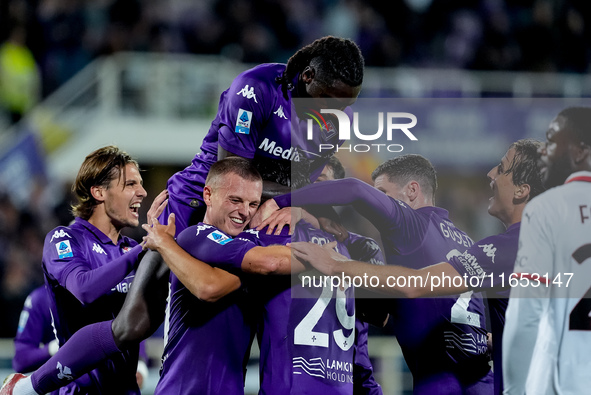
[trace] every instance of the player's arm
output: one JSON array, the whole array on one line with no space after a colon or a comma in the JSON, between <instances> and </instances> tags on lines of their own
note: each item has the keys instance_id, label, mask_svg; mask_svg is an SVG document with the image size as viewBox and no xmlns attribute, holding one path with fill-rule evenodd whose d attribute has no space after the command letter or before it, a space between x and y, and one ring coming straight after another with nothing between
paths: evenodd
<instances>
[{"instance_id":1,"label":"player's arm","mask_svg":"<svg viewBox=\"0 0 591 395\"><path fill-rule=\"evenodd\" d=\"M222 269L214 267L194 257L184 250L174 239L175 229L175 223L174 214L170 214L167 225L161 225L155 218L152 227L146 224L142 226L147 233L142 244L145 247L159 252L170 269L188 290L199 299L210 302L214 302L240 288L241 282L238 277Z\"/></svg>"},{"instance_id":2,"label":"player's arm","mask_svg":"<svg viewBox=\"0 0 591 395\"><path fill-rule=\"evenodd\" d=\"M278 208L293 206L328 205L328 206L343 205L351 205L362 215L372 222L378 229L385 226L392 227L392 222L396 217L394 210L398 209L398 205L394 204L392 199L382 192L370 185L364 182L354 178L345 178L343 179L326 181L309 185L294 191L289 194L279 196L273 199ZM258 227L261 228L269 224L273 218L268 218Z\"/></svg>"},{"instance_id":3,"label":"player's arm","mask_svg":"<svg viewBox=\"0 0 591 395\"><path fill-rule=\"evenodd\" d=\"M43 258L44 264L50 276L71 293L83 304L90 304L107 293L127 276L131 271L135 269L142 251L141 245L136 246L121 256L97 268L93 268L89 262L88 255L93 252L87 250L79 240L79 236L70 229L63 227L49 233L45 241Z\"/></svg>"},{"instance_id":4,"label":"player's arm","mask_svg":"<svg viewBox=\"0 0 591 395\"><path fill-rule=\"evenodd\" d=\"M292 262L291 248L281 245L276 245L264 247L258 246L251 249L246 253L242 262L242 270L249 273L267 275L286 275L303 271L306 268L295 258Z\"/></svg>"},{"instance_id":5,"label":"player's arm","mask_svg":"<svg viewBox=\"0 0 591 395\"><path fill-rule=\"evenodd\" d=\"M461 276L449 263L445 262L418 270L400 266L386 265L375 265L364 262L350 260L334 251L332 243L322 246L305 242L298 242L290 244L295 256L304 261L308 262L322 273L332 276L366 277L379 279L378 287L372 287L368 281L366 288L377 292L410 298L429 296L458 294L468 290L464 285L454 286L453 278ZM445 276L452 280L433 288L433 277L443 278ZM405 281L398 281L399 277L404 278ZM456 284L460 282L456 280Z\"/></svg>"},{"instance_id":6,"label":"player's arm","mask_svg":"<svg viewBox=\"0 0 591 395\"><path fill-rule=\"evenodd\" d=\"M50 357L56 353L59 348L57 340L53 340L47 344L43 344L48 337L48 332L51 332L51 324L45 316L49 315L48 311L44 314L43 308L49 309L45 299L41 298L46 297L44 288L38 288L29 295L19 318L19 327L14 341L15 351L12 363L13 368L16 372L23 373L27 373L33 371L47 361Z\"/></svg>"}]
</instances>

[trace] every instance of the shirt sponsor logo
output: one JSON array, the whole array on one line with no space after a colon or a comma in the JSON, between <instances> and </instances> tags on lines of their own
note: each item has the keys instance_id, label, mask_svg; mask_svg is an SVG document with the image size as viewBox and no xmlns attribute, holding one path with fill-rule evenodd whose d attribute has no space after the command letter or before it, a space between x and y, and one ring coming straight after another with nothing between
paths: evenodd
<instances>
[{"instance_id":1,"label":"shirt sponsor logo","mask_svg":"<svg viewBox=\"0 0 591 395\"><path fill-rule=\"evenodd\" d=\"M349 362L327 359L325 361L321 358L312 358L308 359L301 357L294 357L292 360L293 374L306 374L310 376L316 377L336 382L345 383L353 383L353 364Z\"/></svg>"},{"instance_id":2,"label":"shirt sponsor logo","mask_svg":"<svg viewBox=\"0 0 591 395\"><path fill-rule=\"evenodd\" d=\"M464 254L458 257L458 259L465 269L468 275L481 277L485 274L483 269L482 269L475 256L467 252L464 253Z\"/></svg>"},{"instance_id":3,"label":"shirt sponsor logo","mask_svg":"<svg viewBox=\"0 0 591 395\"><path fill-rule=\"evenodd\" d=\"M50 241L51 243L54 239L55 238L62 238L68 236L66 237L71 238L71 236L66 232L62 229L58 230L60 231L56 230L54 233Z\"/></svg>"},{"instance_id":4,"label":"shirt sponsor logo","mask_svg":"<svg viewBox=\"0 0 591 395\"><path fill-rule=\"evenodd\" d=\"M286 119L287 121L287 118L284 112L282 105L279 106L279 107L273 114L277 115L280 118Z\"/></svg>"},{"instance_id":5,"label":"shirt sponsor logo","mask_svg":"<svg viewBox=\"0 0 591 395\"><path fill-rule=\"evenodd\" d=\"M216 230L208 235L207 238L211 239L212 240L221 245L224 245L233 240L226 235L221 232Z\"/></svg>"},{"instance_id":6,"label":"shirt sponsor logo","mask_svg":"<svg viewBox=\"0 0 591 395\"><path fill-rule=\"evenodd\" d=\"M121 283L117 284L118 285L110 290L114 292L116 292L114 291L121 293L128 293L132 285L132 280L133 282L134 275L133 275L126 277Z\"/></svg>"},{"instance_id":7,"label":"shirt sponsor logo","mask_svg":"<svg viewBox=\"0 0 591 395\"><path fill-rule=\"evenodd\" d=\"M487 244L483 245L478 245L478 247L482 248L484 253L488 256L487 257L491 258L491 259L494 264L495 255L497 248L492 245L494 244Z\"/></svg>"},{"instance_id":8,"label":"shirt sponsor logo","mask_svg":"<svg viewBox=\"0 0 591 395\"><path fill-rule=\"evenodd\" d=\"M73 257L73 252L69 240L65 240L55 244L59 259L65 259L63 258Z\"/></svg>"},{"instance_id":9,"label":"shirt sponsor logo","mask_svg":"<svg viewBox=\"0 0 591 395\"><path fill-rule=\"evenodd\" d=\"M103 248L96 243L93 243L92 251L97 252L95 253L103 254L107 255Z\"/></svg>"},{"instance_id":10,"label":"shirt sponsor logo","mask_svg":"<svg viewBox=\"0 0 591 395\"><path fill-rule=\"evenodd\" d=\"M247 83L237 94L237 95L241 95L246 98L249 99L254 99L255 103L259 104L256 98L256 94L254 92L254 87L249 87L249 85Z\"/></svg>"},{"instance_id":11,"label":"shirt sponsor logo","mask_svg":"<svg viewBox=\"0 0 591 395\"><path fill-rule=\"evenodd\" d=\"M283 147L277 145L276 141L271 141L266 137L261 143L258 148L274 156L280 157L283 159L290 160L298 162L300 161L299 154L292 146L288 149L284 149Z\"/></svg>"},{"instance_id":12,"label":"shirt sponsor logo","mask_svg":"<svg viewBox=\"0 0 591 395\"><path fill-rule=\"evenodd\" d=\"M252 112L239 108L238 112L238 116L237 116L235 132L241 134L250 134L250 129L252 118L253 117Z\"/></svg>"}]
</instances>

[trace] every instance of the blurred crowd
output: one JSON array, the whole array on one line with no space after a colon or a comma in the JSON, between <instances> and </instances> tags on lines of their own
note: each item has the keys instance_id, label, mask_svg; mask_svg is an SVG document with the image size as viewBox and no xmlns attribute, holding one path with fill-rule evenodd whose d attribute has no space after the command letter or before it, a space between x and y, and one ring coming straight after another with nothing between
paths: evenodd
<instances>
[{"instance_id":1,"label":"blurred crowd","mask_svg":"<svg viewBox=\"0 0 591 395\"><path fill-rule=\"evenodd\" d=\"M45 186L43 182L38 182L32 190L29 198L26 203L16 201L0 190L0 252L0 314L3 318L0 327L0 337L15 337L20 313L26 298L31 291L43 283L43 276L41 266L41 260L45 235L55 227L59 225L67 225L73 218L69 210L71 201L69 187L62 190L53 191L53 196L48 197L49 190Z\"/></svg>"},{"instance_id":2,"label":"blurred crowd","mask_svg":"<svg viewBox=\"0 0 591 395\"><path fill-rule=\"evenodd\" d=\"M300 47L323 35L330 34L352 38L360 45L368 66L385 67L427 67L496 70L563 72L586 73L589 69L591 42L591 3L584 0L394 0L200 0L0 0L0 105L9 115L10 122L17 122L35 102L50 94L95 58L121 51L143 51L177 53L217 54L245 63L284 62ZM0 191L0 297L0 315L6 319L0 326L0 337L14 337L23 302L28 293L43 281L40 266L44 235L54 227L70 221L68 193L63 193L63 201L50 206L44 203L41 190L26 206L18 206ZM477 201L467 213L458 212L468 220L483 210ZM454 194L444 195L443 202L454 206ZM479 224L463 224L468 228ZM457 204L459 210L467 205Z\"/></svg>"},{"instance_id":3,"label":"blurred crowd","mask_svg":"<svg viewBox=\"0 0 591 395\"><path fill-rule=\"evenodd\" d=\"M394 0L385 2L376 0L109 0L3 0L0 4L0 43L11 43L27 49L38 68L41 79L40 95L45 97L96 57L120 51L141 51L210 54L220 54L246 63L283 62L301 46L323 35L330 34L351 38L359 44L369 66L449 67L484 70L517 70L584 73L589 69L591 4L584 0ZM20 55L20 63L31 70L27 55ZM0 65L4 54L0 48Z\"/></svg>"}]
</instances>

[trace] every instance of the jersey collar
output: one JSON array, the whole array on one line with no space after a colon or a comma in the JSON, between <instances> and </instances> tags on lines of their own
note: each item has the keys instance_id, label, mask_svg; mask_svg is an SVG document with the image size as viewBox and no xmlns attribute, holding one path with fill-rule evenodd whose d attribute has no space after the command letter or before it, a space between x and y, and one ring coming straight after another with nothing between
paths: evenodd
<instances>
[{"instance_id":1,"label":"jersey collar","mask_svg":"<svg viewBox=\"0 0 591 395\"><path fill-rule=\"evenodd\" d=\"M572 182L578 181L587 182L591 182L591 172L587 171L581 171L573 173L569 176L565 182L565 184Z\"/></svg>"}]
</instances>

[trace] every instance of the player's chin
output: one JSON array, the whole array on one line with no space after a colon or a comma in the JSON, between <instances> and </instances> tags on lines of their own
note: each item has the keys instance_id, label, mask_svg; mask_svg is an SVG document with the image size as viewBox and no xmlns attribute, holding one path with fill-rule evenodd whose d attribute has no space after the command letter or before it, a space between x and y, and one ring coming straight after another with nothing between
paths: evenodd
<instances>
[{"instance_id":1,"label":"player's chin","mask_svg":"<svg viewBox=\"0 0 591 395\"><path fill-rule=\"evenodd\" d=\"M131 218L127 221L126 226L129 227L138 227L140 225L139 220L139 218Z\"/></svg>"}]
</instances>

